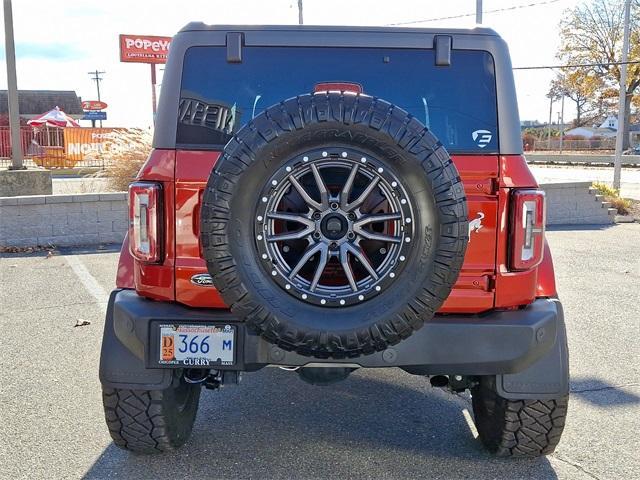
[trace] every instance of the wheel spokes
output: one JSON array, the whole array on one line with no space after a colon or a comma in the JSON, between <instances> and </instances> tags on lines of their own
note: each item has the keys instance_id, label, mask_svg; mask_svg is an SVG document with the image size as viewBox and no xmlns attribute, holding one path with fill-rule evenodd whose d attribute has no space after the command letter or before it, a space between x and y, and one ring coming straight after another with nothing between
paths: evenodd
<instances>
[{"instance_id":1,"label":"wheel spokes","mask_svg":"<svg viewBox=\"0 0 640 480\"><path fill-rule=\"evenodd\" d=\"M346 210L348 203L348 199L352 189L355 178L359 169L359 165L355 164L352 168L348 177L341 191L340 196L340 207Z\"/></svg>"},{"instance_id":2,"label":"wheel spokes","mask_svg":"<svg viewBox=\"0 0 640 480\"><path fill-rule=\"evenodd\" d=\"M320 193L321 199L320 206L324 210L329 208L329 194L325 184L316 165L311 163L311 169L318 189Z\"/></svg>"},{"instance_id":3,"label":"wheel spokes","mask_svg":"<svg viewBox=\"0 0 640 480\"><path fill-rule=\"evenodd\" d=\"M388 273L397 265L396 261L411 245L405 245L405 236L410 237L413 231L411 213L402 206L408 204L396 191L399 181L389 172L383 176L383 169L353 160L343 153L341 158L336 155L326 158L307 158L292 167L286 167L285 177L264 186L263 213L257 215L256 237L260 242L260 254L275 281L290 293L305 301L329 306L359 303L387 286L386 277L395 278L397 273ZM341 223L338 229L335 218Z\"/></svg>"},{"instance_id":4,"label":"wheel spokes","mask_svg":"<svg viewBox=\"0 0 640 480\"><path fill-rule=\"evenodd\" d=\"M354 228L354 231L363 238L369 240L374 240L393 243L400 243L403 239L399 236L394 236L372 232L367 230L358 228L358 229Z\"/></svg>"},{"instance_id":5,"label":"wheel spokes","mask_svg":"<svg viewBox=\"0 0 640 480\"><path fill-rule=\"evenodd\" d=\"M321 203L319 203L313 199L295 177L293 175L288 179L294 187L298 192L307 205L313 209L319 211L323 209Z\"/></svg>"},{"instance_id":6,"label":"wheel spokes","mask_svg":"<svg viewBox=\"0 0 640 480\"><path fill-rule=\"evenodd\" d=\"M401 213L390 213L388 214L375 214L367 215L355 221L353 225L353 230L355 234L365 239L394 243L400 243L402 240L402 236L396 236L379 233L367 230L363 226L374 223L399 220L401 217Z\"/></svg>"},{"instance_id":7,"label":"wheel spokes","mask_svg":"<svg viewBox=\"0 0 640 480\"><path fill-rule=\"evenodd\" d=\"M352 211L361 206L377 185L379 181L379 177L374 177L366 188L354 202L345 205L343 209L348 212Z\"/></svg>"},{"instance_id":8,"label":"wheel spokes","mask_svg":"<svg viewBox=\"0 0 640 480\"><path fill-rule=\"evenodd\" d=\"M358 220L354 221L354 227L361 227L368 224L372 223L389 221L401 219L401 214L397 212L396 213L380 214L372 214L364 216Z\"/></svg>"},{"instance_id":9,"label":"wheel spokes","mask_svg":"<svg viewBox=\"0 0 640 480\"><path fill-rule=\"evenodd\" d=\"M271 212L267 214L267 218L299 223L305 226L302 230L267 236L267 241L272 242L301 239L313 233L316 224L310 219L300 214L280 212Z\"/></svg>"},{"instance_id":10,"label":"wheel spokes","mask_svg":"<svg viewBox=\"0 0 640 480\"><path fill-rule=\"evenodd\" d=\"M357 286L353 272L348 260L348 250L346 244L340 247L340 262L346 277L353 292L357 292Z\"/></svg>"},{"instance_id":11,"label":"wheel spokes","mask_svg":"<svg viewBox=\"0 0 640 480\"><path fill-rule=\"evenodd\" d=\"M314 292L323 273L327 263L328 257L328 247L324 244L323 247L320 251L320 259L316 268L312 282L310 288L311 291Z\"/></svg>"},{"instance_id":12,"label":"wheel spokes","mask_svg":"<svg viewBox=\"0 0 640 480\"><path fill-rule=\"evenodd\" d=\"M343 244L347 250L355 256L367 271L374 280L378 280L379 277L376 271L369 261L364 252L361 248L348 243Z\"/></svg>"},{"instance_id":13,"label":"wheel spokes","mask_svg":"<svg viewBox=\"0 0 640 480\"><path fill-rule=\"evenodd\" d=\"M314 254L327 247L322 243L317 243L307 249L298 262L291 271L289 275L289 279L293 281L293 279Z\"/></svg>"}]
</instances>

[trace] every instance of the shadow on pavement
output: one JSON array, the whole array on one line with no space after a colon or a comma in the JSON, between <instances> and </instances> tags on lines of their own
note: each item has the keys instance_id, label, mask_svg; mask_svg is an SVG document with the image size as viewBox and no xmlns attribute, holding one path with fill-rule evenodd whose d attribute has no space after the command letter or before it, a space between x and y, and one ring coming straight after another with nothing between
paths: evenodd
<instances>
[{"instance_id":1,"label":"shadow on pavement","mask_svg":"<svg viewBox=\"0 0 640 480\"><path fill-rule=\"evenodd\" d=\"M597 378L585 377L571 380L571 395L577 396L581 399L597 406L607 408L607 407L629 405L640 403L640 396L623 390L623 386L616 386Z\"/></svg>"},{"instance_id":2,"label":"shadow on pavement","mask_svg":"<svg viewBox=\"0 0 640 480\"><path fill-rule=\"evenodd\" d=\"M586 225L579 224L581 225L550 225L546 226L546 231L600 231L609 229L616 226L616 224L592 224Z\"/></svg>"},{"instance_id":3,"label":"shadow on pavement","mask_svg":"<svg viewBox=\"0 0 640 480\"><path fill-rule=\"evenodd\" d=\"M494 458L483 450L465 420L462 410L470 407L469 401L429 388L427 378L414 377L395 369L357 372L344 382L325 387L307 385L297 378L296 374L275 369L265 369L260 372L248 374L239 387L227 387L215 392L203 392L200 409L191 441L179 451L165 455L135 456L110 444L86 474L86 478L120 477L125 478L203 478L485 478L522 478L553 479L557 477L547 458L514 461Z\"/></svg>"},{"instance_id":4,"label":"shadow on pavement","mask_svg":"<svg viewBox=\"0 0 640 480\"><path fill-rule=\"evenodd\" d=\"M33 257L47 257L51 251L53 256L62 255L81 255L107 253L118 253L121 249L121 244L106 244L102 245L67 247L31 247L18 248L14 250L7 246L8 251L0 251L0 258Z\"/></svg>"}]
</instances>

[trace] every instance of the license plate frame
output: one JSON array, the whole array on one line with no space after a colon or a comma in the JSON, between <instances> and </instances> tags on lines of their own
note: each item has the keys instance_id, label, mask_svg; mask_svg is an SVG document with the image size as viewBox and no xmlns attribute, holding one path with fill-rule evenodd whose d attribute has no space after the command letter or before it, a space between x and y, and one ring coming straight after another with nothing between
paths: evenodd
<instances>
[{"instance_id":1,"label":"license plate frame","mask_svg":"<svg viewBox=\"0 0 640 480\"><path fill-rule=\"evenodd\" d=\"M154 325L150 354L152 364L165 368L204 368L227 367L235 365L238 348L237 341L237 329L234 325L226 324L200 323L193 322L183 323L171 323L164 322ZM173 338L173 355L170 355L170 348L165 338L169 337ZM205 341L206 335L210 338ZM206 349L204 343L208 345Z\"/></svg>"}]
</instances>

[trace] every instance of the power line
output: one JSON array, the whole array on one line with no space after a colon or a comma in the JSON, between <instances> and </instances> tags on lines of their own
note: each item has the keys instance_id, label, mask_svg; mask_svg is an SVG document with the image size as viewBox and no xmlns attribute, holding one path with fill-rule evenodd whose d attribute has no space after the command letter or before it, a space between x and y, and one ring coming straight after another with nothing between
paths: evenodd
<instances>
[{"instance_id":1,"label":"power line","mask_svg":"<svg viewBox=\"0 0 640 480\"><path fill-rule=\"evenodd\" d=\"M401 22L386 24L388 26L397 26L430 22L476 16L476 12L471 13L442 17L410 21ZM510 11L537 6L557 3L562 0L544 0L546 1L533 2L528 4L524 4L490 10L486 10L482 13L497 13L506 11Z\"/></svg>"},{"instance_id":2,"label":"power line","mask_svg":"<svg viewBox=\"0 0 640 480\"><path fill-rule=\"evenodd\" d=\"M602 66L623 65L640 64L640 61L629 61L625 62L609 62L599 63L577 64L556 65L540 66L513 67L513 70L526 70L545 69L570 68L593 67Z\"/></svg>"}]
</instances>

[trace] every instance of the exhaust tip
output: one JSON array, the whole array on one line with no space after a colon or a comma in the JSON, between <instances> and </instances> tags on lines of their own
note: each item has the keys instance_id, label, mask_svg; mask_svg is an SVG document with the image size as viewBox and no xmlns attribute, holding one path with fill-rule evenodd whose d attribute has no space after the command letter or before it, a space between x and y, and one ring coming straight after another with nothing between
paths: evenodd
<instances>
[{"instance_id":1,"label":"exhaust tip","mask_svg":"<svg viewBox=\"0 0 640 480\"><path fill-rule=\"evenodd\" d=\"M449 379L447 376L443 375L437 375L435 376L431 376L429 380L433 388L434 387L443 388L449 385Z\"/></svg>"},{"instance_id":2,"label":"exhaust tip","mask_svg":"<svg viewBox=\"0 0 640 480\"><path fill-rule=\"evenodd\" d=\"M184 378L187 383L194 384L199 384L204 383L207 379L209 375L209 369L188 369L184 371Z\"/></svg>"}]
</instances>

